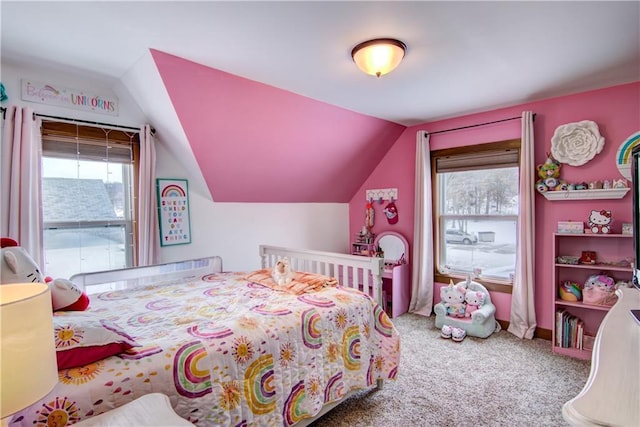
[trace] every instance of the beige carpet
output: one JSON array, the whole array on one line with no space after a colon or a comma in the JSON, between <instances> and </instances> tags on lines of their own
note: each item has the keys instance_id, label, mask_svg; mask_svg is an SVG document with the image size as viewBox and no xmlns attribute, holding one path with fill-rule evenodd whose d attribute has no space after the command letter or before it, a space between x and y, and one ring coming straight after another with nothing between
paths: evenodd
<instances>
[{"instance_id":1,"label":"beige carpet","mask_svg":"<svg viewBox=\"0 0 640 427\"><path fill-rule=\"evenodd\" d=\"M360 394L349 399L314 423L313 427L336 426L534 426L567 426L561 415L562 404L580 392L588 377L590 362L552 354L550 342L545 340L521 340L506 331L495 333L487 339L468 337L460 343L440 338L439 331L433 327L434 319L406 313L393 321L401 335L401 361L397 381L386 381L382 390Z\"/></svg>"}]
</instances>

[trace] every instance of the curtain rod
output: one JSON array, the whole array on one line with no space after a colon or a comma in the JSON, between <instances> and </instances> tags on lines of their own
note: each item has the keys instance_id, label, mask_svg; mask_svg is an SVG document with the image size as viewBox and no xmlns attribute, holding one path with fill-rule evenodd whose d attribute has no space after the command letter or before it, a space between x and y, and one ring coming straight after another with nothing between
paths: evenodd
<instances>
[{"instance_id":1,"label":"curtain rod","mask_svg":"<svg viewBox=\"0 0 640 427\"><path fill-rule=\"evenodd\" d=\"M38 117L51 119L58 120L63 120L75 123L80 123L96 125L101 126L105 126L113 128L116 130L131 130L135 131L139 133L141 128L136 128L127 126L117 125L112 124L93 121L56 116L46 115L37 113L33 113L34 117ZM155 129L151 126L151 133L153 134L155 133Z\"/></svg>"},{"instance_id":2,"label":"curtain rod","mask_svg":"<svg viewBox=\"0 0 640 427\"><path fill-rule=\"evenodd\" d=\"M516 116L518 117L513 117L494 121L477 124L460 127L448 129L432 132L425 131L427 134L432 135L442 133L471 128L487 125L492 124L508 121L519 119L521 119L521 116ZM536 114L534 112L533 117L534 122Z\"/></svg>"},{"instance_id":3,"label":"curtain rod","mask_svg":"<svg viewBox=\"0 0 640 427\"><path fill-rule=\"evenodd\" d=\"M34 119L37 115L37 117L52 119L57 120L62 120L74 123L81 123L94 125L111 127L115 130L131 130L135 131L139 133L141 128L136 128L132 127L92 121L70 118L58 116L54 116L41 114L33 112ZM0 107L0 112L1 110L4 119L6 114L7 108L5 107ZM155 128L151 127L151 133L155 135Z\"/></svg>"}]
</instances>

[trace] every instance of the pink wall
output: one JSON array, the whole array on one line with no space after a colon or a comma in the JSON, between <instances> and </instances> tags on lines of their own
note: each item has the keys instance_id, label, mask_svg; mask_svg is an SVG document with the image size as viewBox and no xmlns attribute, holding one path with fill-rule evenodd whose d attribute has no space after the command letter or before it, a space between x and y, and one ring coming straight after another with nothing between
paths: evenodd
<instances>
[{"instance_id":1,"label":"pink wall","mask_svg":"<svg viewBox=\"0 0 640 427\"><path fill-rule=\"evenodd\" d=\"M413 240L414 179L416 134L419 130L436 131L519 116L524 111L533 111L536 115L534 126L535 150L535 164L543 163L550 148L551 137L558 126L587 119L596 122L605 141L603 152L581 167L562 166L561 178L571 182L622 178L616 167L615 157L620 144L640 128L640 82L628 84L496 110L429 123L406 129L370 176L355 194L350 203L350 230L352 235L362 228L364 220L365 189L395 187L399 192L398 202L399 220L396 225L389 225L381 212L384 205L375 204L376 214L375 234L387 230L394 230L404 234L411 244ZM614 231L619 231L622 222L631 222L632 208L631 194L629 192L622 200L566 201L549 201L540 195L536 195L536 273L535 296L537 323L540 328L551 329L553 318L551 303L554 289L552 282L552 236L559 220L586 220L591 209L611 209L614 220ZM431 150L511 139L520 137L520 120L434 135L430 139ZM492 292L492 299L497 306L497 319L509 320L511 295ZM439 285L434 291L434 301L439 301Z\"/></svg>"},{"instance_id":2,"label":"pink wall","mask_svg":"<svg viewBox=\"0 0 640 427\"><path fill-rule=\"evenodd\" d=\"M218 202L263 202L280 203L314 202L347 203L361 182L369 175L405 128L401 125L351 111L271 86L234 75L155 50L150 51L214 200Z\"/></svg>"}]
</instances>

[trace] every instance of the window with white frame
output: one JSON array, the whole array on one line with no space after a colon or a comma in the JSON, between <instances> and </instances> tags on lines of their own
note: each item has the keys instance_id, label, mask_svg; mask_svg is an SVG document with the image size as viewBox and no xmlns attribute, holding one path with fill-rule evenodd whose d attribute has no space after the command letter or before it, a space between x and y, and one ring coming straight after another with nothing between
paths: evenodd
<instances>
[{"instance_id":1,"label":"window with white frame","mask_svg":"<svg viewBox=\"0 0 640 427\"><path fill-rule=\"evenodd\" d=\"M518 204L519 156L520 140L506 141L434 151L431 154L432 160L435 228L436 232L436 278L447 283L450 279L471 276L483 282L510 285L515 272L518 214Z\"/></svg>"},{"instance_id":2,"label":"window with white frame","mask_svg":"<svg viewBox=\"0 0 640 427\"><path fill-rule=\"evenodd\" d=\"M68 123L43 121L42 130L43 145L42 166L43 234L45 271L48 276L67 278L77 273L130 267L134 265L134 224L135 172L137 168L138 134Z\"/></svg>"}]
</instances>

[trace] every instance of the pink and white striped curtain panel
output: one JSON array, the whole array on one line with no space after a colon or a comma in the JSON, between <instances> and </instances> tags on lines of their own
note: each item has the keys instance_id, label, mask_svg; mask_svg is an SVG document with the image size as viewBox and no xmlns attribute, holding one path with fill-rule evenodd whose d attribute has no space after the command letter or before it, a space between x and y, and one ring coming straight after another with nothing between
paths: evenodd
<instances>
[{"instance_id":1,"label":"pink and white striped curtain panel","mask_svg":"<svg viewBox=\"0 0 640 427\"><path fill-rule=\"evenodd\" d=\"M138 205L138 242L137 246L138 254L138 266L157 264L159 255L159 229L157 209L157 198L155 184L156 175L155 170L156 159L155 142L149 124L141 127L140 136L139 194Z\"/></svg>"},{"instance_id":2,"label":"pink and white striped curtain panel","mask_svg":"<svg viewBox=\"0 0 640 427\"><path fill-rule=\"evenodd\" d=\"M509 332L520 338L533 339L536 327L536 320L534 300L535 276L534 270L535 262L535 194L534 185L536 173L534 162L534 145L533 112L525 111L522 115L521 123L522 123L519 194L520 195L519 208L520 208L517 235L516 269L513 286L510 316Z\"/></svg>"},{"instance_id":3,"label":"pink and white striped curtain panel","mask_svg":"<svg viewBox=\"0 0 640 427\"><path fill-rule=\"evenodd\" d=\"M41 120L34 116L32 109L13 106L7 106L2 132L1 187L1 225L0 234L4 237L9 237L15 239L28 252L38 265L44 265L43 239L42 228L41 175L41 161L42 145L40 129Z\"/></svg>"}]
</instances>

